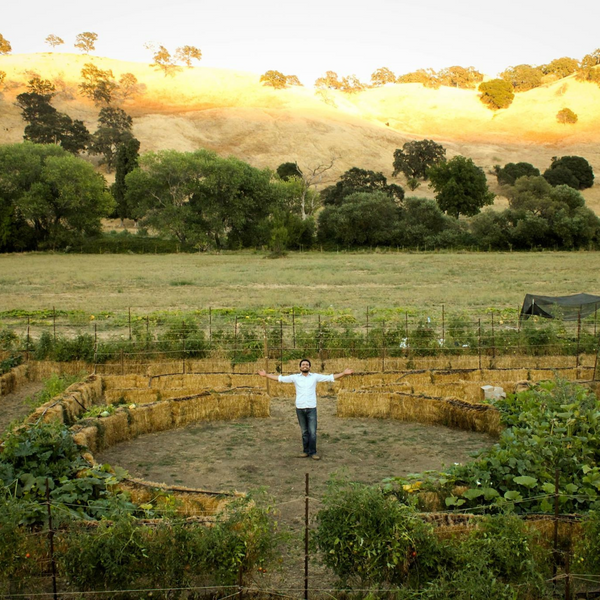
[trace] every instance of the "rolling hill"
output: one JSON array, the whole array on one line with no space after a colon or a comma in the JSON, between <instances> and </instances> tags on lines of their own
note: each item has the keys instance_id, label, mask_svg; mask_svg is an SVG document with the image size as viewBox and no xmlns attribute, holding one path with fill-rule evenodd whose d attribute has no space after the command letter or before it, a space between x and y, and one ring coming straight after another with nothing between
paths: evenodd
<instances>
[{"instance_id":1,"label":"rolling hill","mask_svg":"<svg viewBox=\"0 0 600 600\"><path fill-rule=\"evenodd\" d=\"M233 155L255 166L275 168L282 162L297 161L301 168L310 168L336 160L321 185L330 183L351 166L381 171L391 180L393 152L408 140L428 138L444 144L450 157L458 153L470 157L486 171L492 190L498 191L491 172L494 165L522 161L530 162L543 171L550 163L552 156L583 155L600 175L600 86L575 80L572 76L517 95L509 109L492 112L479 101L477 91L443 87L436 90L417 84L395 84L351 94L334 91L320 92L310 87L293 87L279 91L262 85L257 74L199 67L183 68L173 76L166 76L146 64L61 53L42 53L0 56L0 67L7 75L0 103L0 143L21 142L24 124L14 100L34 74L54 82L59 92L53 103L58 109L84 121L91 131L95 130L99 108L79 95L77 87L83 65L90 62L102 69L110 69L118 80L123 73L134 73L144 91L119 105L134 117L134 133L141 143L141 151L171 148L186 151L202 147L212 149L222 155ZM561 125L556 120L556 113L567 106L580 117L575 125ZM583 192L588 205L600 215L600 185ZM426 185L422 185L414 194L433 197ZM502 206L505 201L499 197L497 205ZM404 185L404 178L394 180Z\"/></svg>"}]
</instances>

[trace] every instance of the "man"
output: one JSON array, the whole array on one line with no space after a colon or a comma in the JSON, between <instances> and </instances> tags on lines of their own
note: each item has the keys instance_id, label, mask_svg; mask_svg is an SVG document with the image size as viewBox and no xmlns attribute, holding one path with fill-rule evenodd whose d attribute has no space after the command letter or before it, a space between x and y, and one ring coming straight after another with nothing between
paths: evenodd
<instances>
[{"instance_id":1,"label":"man","mask_svg":"<svg viewBox=\"0 0 600 600\"><path fill-rule=\"evenodd\" d=\"M311 363L309 359L302 359L299 364L300 373L287 376L268 374L263 370L257 371L260 376L284 383L294 383L296 390L296 413L302 434L303 452L298 457L305 458L309 457L315 460L320 460L316 447L317 435L317 410L316 387L318 382L327 381L331 382L353 373L352 369L346 369L340 373L328 375L310 373Z\"/></svg>"}]
</instances>

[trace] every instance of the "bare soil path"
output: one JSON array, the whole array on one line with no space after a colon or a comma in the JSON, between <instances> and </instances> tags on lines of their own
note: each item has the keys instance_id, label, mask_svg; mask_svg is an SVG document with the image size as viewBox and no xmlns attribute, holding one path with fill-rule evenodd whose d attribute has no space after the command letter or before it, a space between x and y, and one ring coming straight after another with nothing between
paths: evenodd
<instances>
[{"instance_id":1,"label":"bare soil path","mask_svg":"<svg viewBox=\"0 0 600 600\"><path fill-rule=\"evenodd\" d=\"M336 417L336 398L322 396L319 401L318 450L323 460L317 461L297 457L302 448L293 399L274 399L271 404L271 417L267 419L243 419L225 422L197 423L181 429L147 435L113 447L96 456L97 461L125 467L131 475L153 481L212 490L231 490L246 491L264 487L277 507L279 524L292 533L282 560L282 571L267 582L264 575L260 582L280 590L284 587L301 589L303 585L303 541L305 473L309 473L312 517L319 510L321 498L332 475L347 476L352 480L370 484L378 483L384 478L432 469L440 469L455 462L465 462L471 453L491 446L495 441L486 435L441 427L386 420L364 419L343 419ZM332 585L331 575L311 560L311 587Z\"/></svg>"},{"instance_id":2,"label":"bare soil path","mask_svg":"<svg viewBox=\"0 0 600 600\"><path fill-rule=\"evenodd\" d=\"M9 394L0 397L0 437L10 423L16 420L21 419L33 410L27 400L43 389L43 382L29 382L19 386L17 390Z\"/></svg>"}]
</instances>

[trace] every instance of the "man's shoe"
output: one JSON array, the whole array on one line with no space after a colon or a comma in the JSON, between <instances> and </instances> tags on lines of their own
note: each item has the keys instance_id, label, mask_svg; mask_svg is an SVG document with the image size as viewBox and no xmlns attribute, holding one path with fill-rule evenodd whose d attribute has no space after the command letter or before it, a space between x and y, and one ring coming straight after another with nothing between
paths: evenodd
<instances>
[{"instance_id":1,"label":"man's shoe","mask_svg":"<svg viewBox=\"0 0 600 600\"><path fill-rule=\"evenodd\" d=\"M307 458L310 456L306 453L302 453L298 455L298 458Z\"/></svg>"},{"instance_id":2,"label":"man's shoe","mask_svg":"<svg viewBox=\"0 0 600 600\"><path fill-rule=\"evenodd\" d=\"M320 456L316 454L314 454L310 457L314 460L320 460Z\"/></svg>"}]
</instances>

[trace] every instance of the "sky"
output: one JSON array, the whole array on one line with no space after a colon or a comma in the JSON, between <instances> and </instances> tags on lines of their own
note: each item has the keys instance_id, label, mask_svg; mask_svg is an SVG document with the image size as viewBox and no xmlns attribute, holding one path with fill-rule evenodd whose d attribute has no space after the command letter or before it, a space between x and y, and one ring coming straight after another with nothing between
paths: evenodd
<instances>
[{"instance_id":1,"label":"sky","mask_svg":"<svg viewBox=\"0 0 600 600\"><path fill-rule=\"evenodd\" d=\"M55 51L78 52L73 46L77 33L89 31L99 34L94 55L139 62L150 62L152 53L143 46L149 42L164 45L172 54L178 46L191 45L201 49L203 57L198 66L239 70L261 74L270 69L297 76L307 86L330 69L341 77L353 73L366 83L377 68L385 66L398 75L422 68L440 69L451 66L471 66L491 77L508 67L523 64L539 65L566 55L578 59L600 46L597 22L597 0L574 0L557 8L546 0L506 0L499 2L464 0L364 0L360 1L306 0L295 2L280 0L102 0L93 3L86 0L44 0L14 1L4 0L0 32L12 45L13 54L50 51L44 40L50 34L55 34L66 42Z\"/></svg>"}]
</instances>

